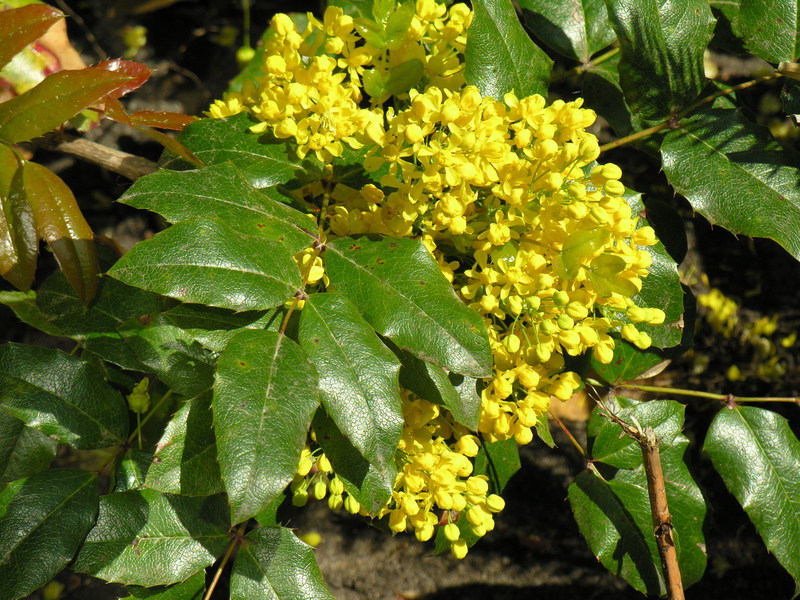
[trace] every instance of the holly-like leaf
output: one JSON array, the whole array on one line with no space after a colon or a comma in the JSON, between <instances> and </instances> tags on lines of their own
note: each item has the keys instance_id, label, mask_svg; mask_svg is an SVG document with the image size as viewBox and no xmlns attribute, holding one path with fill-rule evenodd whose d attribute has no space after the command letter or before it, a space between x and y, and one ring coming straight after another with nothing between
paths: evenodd
<instances>
[{"instance_id":1,"label":"holly-like leaf","mask_svg":"<svg viewBox=\"0 0 800 600\"><path fill-rule=\"evenodd\" d=\"M202 600L205 592L205 571L203 569L186 580L180 583L165 587L160 586L152 587L128 586L125 588L130 594L130 598L153 600Z\"/></svg>"},{"instance_id":2,"label":"holly-like leaf","mask_svg":"<svg viewBox=\"0 0 800 600\"><path fill-rule=\"evenodd\" d=\"M313 366L299 345L280 333L248 329L238 334L231 340L219 359L213 401L213 422L217 443L217 454L231 509L232 523L238 523L257 514L281 494L296 472L313 414L319 404L316 373Z\"/></svg>"},{"instance_id":3,"label":"holly-like leaf","mask_svg":"<svg viewBox=\"0 0 800 600\"><path fill-rule=\"evenodd\" d=\"M22 421L10 415L0 408L0 486L12 481L32 475L46 469L55 455L58 443L37 430L26 426Z\"/></svg>"},{"instance_id":4,"label":"holly-like leaf","mask_svg":"<svg viewBox=\"0 0 800 600\"><path fill-rule=\"evenodd\" d=\"M36 303L37 295L35 291L22 292L6 291L0 293L0 303L10 308L21 321L50 335L57 336L63 336L64 334L46 318L39 308Z\"/></svg>"},{"instance_id":5,"label":"holly-like leaf","mask_svg":"<svg viewBox=\"0 0 800 600\"><path fill-rule=\"evenodd\" d=\"M356 308L347 298L332 294L313 294L307 299L300 317L298 340L313 363L319 376L319 387L322 404L339 429L369 462L374 466L389 485L393 484L396 476L395 455L401 436L403 424L398 379L400 361L380 340L371 326L365 321Z\"/></svg>"},{"instance_id":6,"label":"holly-like leaf","mask_svg":"<svg viewBox=\"0 0 800 600\"><path fill-rule=\"evenodd\" d=\"M800 38L797 33L800 29L800 7L795 0L748 0L737 2L739 9L733 24L733 31L742 38L748 51L769 62L778 63L783 61L790 62L800 57Z\"/></svg>"},{"instance_id":7,"label":"holly-like leaf","mask_svg":"<svg viewBox=\"0 0 800 600\"><path fill-rule=\"evenodd\" d=\"M149 587L174 584L183 581L213 563L222 553L230 542L225 499L222 495L194 498L160 493L154 490L143 489L110 494L101 498L98 517L73 563L72 569L112 582Z\"/></svg>"},{"instance_id":8,"label":"holly-like leaf","mask_svg":"<svg viewBox=\"0 0 800 600\"><path fill-rule=\"evenodd\" d=\"M430 361L452 372L475 377L490 376L491 354L482 319L459 299L420 240L405 238L385 238L377 240L362 238L341 238L326 246L325 263L332 290L348 298L377 331L421 359Z\"/></svg>"},{"instance_id":9,"label":"holly-like leaf","mask_svg":"<svg viewBox=\"0 0 800 600\"><path fill-rule=\"evenodd\" d=\"M502 101L504 94L513 91L521 98L534 94L546 95L553 62L528 36L518 18L511 0L474 0L473 5L474 13L465 51L465 77L468 84L476 86L484 96L489 96Z\"/></svg>"},{"instance_id":10,"label":"holly-like leaf","mask_svg":"<svg viewBox=\"0 0 800 600\"><path fill-rule=\"evenodd\" d=\"M268 598L276 600L333 600L333 596L325 585L315 559L312 548L297 538L289 529L282 527L262 527L249 533L236 558L231 575L231 600L250 600L254 598Z\"/></svg>"},{"instance_id":11,"label":"holly-like leaf","mask_svg":"<svg viewBox=\"0 0 800 600\"><path fill-rule=\"evenodd\" d=\"M463 424L473 430L477 430L480 410L481 396L476 379L453 373L448 374L440 367L432 363L418 359L410 353L398 349L397 353L402 363L400 374L400 382L403 387L414 392L418 396L436 404L442 405L448 408L456 422Z\"/></svg>"},{"instance_id":12,"label":"holly-like leaf","mask_svg":"<svg viewBox=\"0 0 800 600\"><path fill-rule=\"evenodd\" d=\"M275 200L264 191L254 189L237 165L227 162L203 169L191 171L174 171L162 170L141 178L120 198L121 202L137 208L151 210L161 215L169 222L175 223L201 216L212 216L229 223L236 223L236 228L240 233L264 236L268 240L284 243L292 254L312 244L316 237L315 223L305 215Z\"/></svg>"},{"instance_id":13,"label":"holly-like leaf","mask_svg":"<svg viewBox=\"0 0 800 600\"><path fill-rule=\"evenodd\" d=\"M592 357L591 362L592 368L603 381L612 385L636 379L650 369L666 360L663 355L653 349L641 350L625 340L615 340L614 354L610 363L606 364L600 363L596 358Z\"/></svg>"},{"instance_id":14,"label":"holly-like leaf","mask_svg":"<svg viewBox=\"0 0 800 600\"><path fill-rule=\"evenodd\" d=\"M800 158L796 153L781 149L767 131L750 124L735 110L711 109L681 122L681 126L667 134L661 149L665 174L677 192L685 196L694 209L715 225L720 225L735 234L770 238L780 244L796 258L800 259Z\"/></svg>"},{"instance_id":15,"label":"holly-like leaf","mask_svg":"<svg viewBox=\"0 0 800 600\"><path fill-rule=\"evenodd\" d=\"M800 594L800 442L790 428L785 418L771 411L754 407L731 406L719 412L713 421L706 437L704 447L729 490L745 510L769 550L795 580L795 596Z\"/></svg>"},{"instance_id":16,"label":"holly-like leaf","mask_svg":"<svg viewBox=\"0 0 800 600\"><path fill-rule=\"evenodd\" d=\"M148 471L153 461L153 455L148 452L132 448L128 448L122 456L118 463L114 472L112 491L116 493L140 489L144 487Z\"/></svg>"},{"instance_id":17,"label":"holly-like leaf","mask_svg":"<svg viewBox=\"0 0 800 600\"><path fill-rule=\"evenodd\" d=\"M152 238L138 244L121 258L107 274L125 283L184 301L237 310L267 309L291 299L301 286L300 272L289 251L280 243L253 236L243 235L217 219L193 219L175 224Z\"/></svg>"},{"instance_id":18,"label":"holly-like leaf","mask_svg":"<svg viewBox=\"0 0 800 600\"><path fill-rule=\"evenodd\" d=\"M492 485L492 489L497 493L501 493L510 479L521 467L519 455L519 446L513 438L507 440L484 443L475 459L474 475L487 475Z\"/></svg>"},{"instance_id":19,"label":"holly-like leaf","mask_svg":"<svg viewBox=\"0 0 800 600\"><path fill-rule=\"evenodd\" d=\"M94 522L98 508L96 475L87 471L52 469L12 483L0 492L0 600L15 600L26 596L48 581L68 564Z\"/></svg>"},{"instance_id":20,"label":"holly-like leaf","mask_svg":"<svg viewBox=\"0 0 800 600\"><path fill-rule=\"evenodd\" d=\"M29 290L34 276L38 254L38 236L31 208L25 197L18 159L10 147L0 144L0 275L19 289L25 291Z\"/></svg>"},{"instance_id":21,"label":"holly-like leaf","mask_svg":"<svg viewBox=\"0 0 800 600\"><path fill-rule=\"evenodd\" d=\"M35 138L56 128L82 110L92 106L109 93L129 81L130 77L94 67L89 67L79 70L65 70L51 74L31 90L0 104L0 138L11 143L17 143Z\"/></svg>"},{"instance_id":22,"label":"holly-like leaf","mask_svg":"<svg viewBox=\"0 0 800 600\"><path fill-rule=\"evenodd\" d=\"M27 424L60 441L81 449L98 448L122 443L127 435L128 427L127 408L123 399L90 364L56 350L18 344L0 345L0 398L3 408Z\"/></svg>"},{"instance_id":23,"label":"holly-like leaf","mask_svg":"<svg viewBox=\"0 0 800 600\"><path fill-rule=\"evenodd\" d=\"M32 4L0 12L0 69L10 62L13 57L27 46L34 42L47 32L52 25L64 17L62 13L54 8L43 4Z\"/></svg>"},{"instance_id":24,"label":"holly-like leaf","mask_svg":"<svg viewBox=\"0 0 800 600\"><path fill-rule=\"evenodd\" d=\"M620 42L621 58L619 65L620 82L628 104L634 113L645 119L659 119L675 113L686 107L697 97L705 83L703 67L703 55L712 37L715 21L706 0L687 0L680 2L661 2L657 0L605 0L610 20Z\"/></svg>"},{"instance_id":25,"label":"holly-like leaf","mask_svg":"<svg viewBox=\"0 0 800 600\"><path fill-rule=\"evenodd\" d=\"M246 114L241 113L224 119L201 119L189 125L177 139L198 157L207 167L229 161L237 165L251 185L260 189L288 182L306 169L286 140L277 140L265 135L250 133L249 128L253 123ZM180 168L184 163L177 157L166 155L160 166L167 168Z\"/></svg>"},{"instance_id":26,"label":"holly-like leaf","mask_svg":"<svg viewBox=\"0 0 800 600\"><path fill-rule=\"evenodd\" d=\"M187 401L176 413L167 425L161 438L157 444L153 463L147 471L146 486L159 491L190 496L203 496L212 495L223 491L216 451L216 442L212 425L211 393L205 393Z\"/></svg>"},{"instance_id":27,"label":"holly-like leaf","mask_svg":"<svg viewBox=\"0 0 800 600\"><path fill-rule=\"evenodd\" d=\"M655 539L646 478L640 447L632 439L622 436L620 427L599 414L596 408L589 423L589 434L597 436L592 447L592 461L605 471L603 464L615 467L604 479L592 472L581 473L569 488L569 499L577 522L592 551L605 566L643 593L662 595L666 593ZM684 405L673 401L654 401L643 404L625 397L609 402L609 407L624 420L637 426L654 428L658 440L667 498L674 528L678 560L684 585L688 586L700 579L706 567L705 543L703 533L706 504L683 459L689 441L682 433Z\"/></svg>"},{"instance_id":28,"label":"holly-like leaf","mask_svg":"<svg viewBox=\"0 0 800 600\"><path fill-rule=\"evenodd\" d=\"M592 55L610 44L617 38L608 21L608 14L603 0L578 0L570 2L559 2L553 3L546 0L520 0L519 3L526 26L536 37L561 54L587 64Z\"/></svg>"},{"instance_id":29,"label":"holly-like leaf","mask_svg":"<svg viewBox=\"0 0 800 600\"><path fill-rule=\"evenodd\" d=\"M19 171L22 178L22 193L30 209L40 237L45 240L54 253L65 276L83 301L87 304L94 296L97 288L99 267L93 239L94 235L84 217L70 188L56 175L48 169L36 163L25 161Z\"/></svg>"}]
</instances>

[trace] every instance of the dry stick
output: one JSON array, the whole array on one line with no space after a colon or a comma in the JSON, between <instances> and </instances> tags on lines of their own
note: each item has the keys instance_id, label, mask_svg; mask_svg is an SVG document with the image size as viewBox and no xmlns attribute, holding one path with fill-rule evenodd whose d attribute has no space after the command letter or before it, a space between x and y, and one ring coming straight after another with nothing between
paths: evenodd
<instances>
[{"instance_id":1,"label":"dry stick","mask_svg":"<svg viewBox=\"0 0 800 600\"><path fill-rule=\"evenodd\" d=\"M642 431L639 426L635 427L626 422L608 408L604 401L598 400L598 405L607 417L621 427L624 433L635 440L641 447L648 488L648 493L656 541L659 552L669 600L685 600L676 549L672 533L673 527L668 505L658 443L654 430L648 426Z\"/></svg>"},{"instance_id":2,"label":"dry stick","mask_svg":"<svg viewBox=\"0 0 800 600\"><path fill-rule=\"evenodd\" d=\"M143 176L156 171L158 167L156 163L147 159L99 144L83 138L60 134L49 134L41 138L43 142L40 147L72 155L97 165L134 181Z\"/></svg>"}]
</instances>

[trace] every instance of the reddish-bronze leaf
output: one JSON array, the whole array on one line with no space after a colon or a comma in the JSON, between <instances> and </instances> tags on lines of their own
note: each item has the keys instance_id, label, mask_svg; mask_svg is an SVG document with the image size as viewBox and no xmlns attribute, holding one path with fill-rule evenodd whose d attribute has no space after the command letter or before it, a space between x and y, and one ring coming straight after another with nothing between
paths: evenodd
<instances>
[{"instance_id":1,"label":"reddish-bronze leaf","mask_svg":"<svg viewBox=\"0 0 800 600\"><path fill-rule=\"evenodd\" d=\"M39 236L46 241L54 253L67 279L85 303L93 298L97 288L98 264L93 241L93 233L83 216L70 189L61 179L48 169L36 163L24 162L21 170L25 196L31 208Z\"/></svg>"},{"instance_id":2,"label":"reddish-bronze leaf","mask_svg":"<svg viewBox=\"0 0 800 600\"><path fill-rule=\"evenodd\" d=\"M19 289L25 291L29 290L34 276L38 251L38 237L31 211L22 192L22 181L17 158L9 147L0 145L0 275Z\"/></svg>"},{"instance_id":3,"label":"reddish-bronze leaf","mask_svg":"<svg viewBox=\"0 0 800 600\"><path fill-rule=\"evenodd\" d=\"M54 23L63 18L63 14L50 6L35 4L0 12L0 69L10 62L13 57L27 46L41 37Z\"/></svg>"},{"instance_id":4,"label":"reddish-bronze leaf","mask_svg":"<svg viewBox=\"0 0 800 600\"><path fill-rule=\"evenodd\" d=\"M131 79L115 90L111 95L115 98L121 97L141 87L149 78L152 71L144 64L133 61L129 61L121 59L114 59L101 62L96 65L96 68L129 76Z\"/></svg>"},{"instance_id":5,"label":"reddish-bronze leaf","mask_svg":"<svg viewBox=\"0 0 800 600\"><path fill-rule=\"evenodd\" d=\"M189 150L181 143L175 139L165 134L150 128L133 123L133 127L149 136L167 149L178 155L187 161L199 168L203 168L205 165L196 155Z\"/></svg>"},{"instance_id":6,"label":"reddish-bronze leaf","mask_svg":"<svg viewBox=\"0 0 800 600\"><path fill-rule=\"evenodd\" d=\"M130 76L92 67L79 70L67 70L52 74L31 90L0 105L0 139L13 143L24 141L37 137L56 128L82 110L95 104L110 92L114 91L130 80Z\"/></svg>"},{"instance_id":7,"label":"reddish-bronze leaf","mask_svg":"<svg viewBox=\"0 0 800 600\"><path fill-rule=\"evenodd\" d=\"M177 131L181 131L192 122L198 118L187 115L171 112L143 110L130 114L131 120L139 125Z\"/></svg>"}]
</instances>

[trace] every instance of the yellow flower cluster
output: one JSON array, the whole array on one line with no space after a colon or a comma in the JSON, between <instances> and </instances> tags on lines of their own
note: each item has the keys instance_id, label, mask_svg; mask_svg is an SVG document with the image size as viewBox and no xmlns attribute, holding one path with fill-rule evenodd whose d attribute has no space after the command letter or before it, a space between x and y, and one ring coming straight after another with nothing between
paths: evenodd
<instances>
[{"instance_id":1,"label":"yellow flower cluster","mask_svg":"<svg viewBox=\"0 0 800 600\"><path fill-rule=\"evenodd\" d=\"M420 237L460 297L485 319L494 359L494 373L483 389L478 436L453 422L446 410L403 391L405 427L398 454L400 472L389 502L379 513L394 531L413 530L420 541L429 539L441 525L456 557L463 557L467 547L454 520L460 515L478 537L495 526L492 515L502 509L502 499L490 493L487 478L471 474L480 443L513 438L522 445L531 441L537 420L547 412L551 397L566 400L582 386L577 374L565 371L565 357L590 352L604 364L613 359L614 332L644 350L652 341L635 323L661 324L663 311L634 305L652 259L646 247L657 242L652 227L642 226L627 201L617 165L595 163L600 151L596 137L586 131L596 118L579 100L547 104L539 94L521 98L512 92L499 99L483 97L478 89L464 84L463 53L472 13L463 3L448 8L434 0L418 0L414 3L375 2L386 10L374 20L353 19L330 7L321 22L310 15L302 32L286 14L274 17L260 80L216 102L209 111L215 118L246 111L256 121L251 130L294 141L300 157L312 156L326 164L343 154L346 145L358 152L375 181L356 190L329 178L296 191L297 199L324 197L318 226L326 239L365 233ZM329 494L329 505L364 513L333 473L326 457L306 451L292 489L296 505ZM310 249L295 256L309 284L325 285L324 258ZM382 108L390 95L396 99L391 108Z\"/></svg>"}]
</instances>

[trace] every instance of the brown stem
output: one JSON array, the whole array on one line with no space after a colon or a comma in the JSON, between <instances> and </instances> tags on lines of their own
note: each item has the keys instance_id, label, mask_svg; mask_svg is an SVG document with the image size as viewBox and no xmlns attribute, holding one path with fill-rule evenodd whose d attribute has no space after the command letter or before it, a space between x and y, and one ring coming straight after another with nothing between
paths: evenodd
<instances>
[{"instance_id":1,"label":"brown stem","mask_svg":"<svg viewBox=\"0 0 800 600\"><path fill-rule=\"evenodd\" d=\"M586 457L586 452L581 445L569 430L566 426L552 410L549 411L549 416L554 419L564 432L568 438L575 447L583 457Z\"/></svg>"},{"instance_id":2,"label":"brown stem","mask_svg":"<svg viewBox=\"0 0 800 600\"><path fill-rule=\"evenodd\" d=\"M41 139L40 147L61 152L72 155L97 165L134 181L143 176L156 171L158 167L156 163L142 157L123 152L86 139L62 134L48 134Z\"/></svg>"},{"instance_id":3,"label":"brown stem","mask_svg":"<svg viewBox=\"0 0 800 600\"><path fill-rule=\"evenodd\" d=\"M213 579L209 585L203 600L209 600L213 594L224 569L231 557L235 548L242 542L245 530L247 525L247 521L245 521L233 536L233 538L214 575Z\"/></svg>"}]
</instances>

